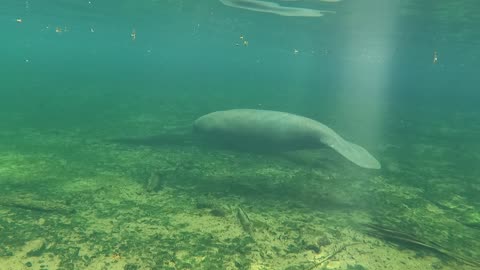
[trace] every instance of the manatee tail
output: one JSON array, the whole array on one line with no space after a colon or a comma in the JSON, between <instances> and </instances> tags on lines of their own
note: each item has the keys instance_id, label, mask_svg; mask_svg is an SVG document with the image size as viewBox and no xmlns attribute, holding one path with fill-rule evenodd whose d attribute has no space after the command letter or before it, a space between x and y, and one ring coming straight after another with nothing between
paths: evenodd
<instances>
[{"instance_id":1,"label":"manatee tail","mask_svg":"<svg viewBox=\"0 0 480 270\"><path fill-rule=\"evenodd\" d=\"M352 162L361 167L371 169L380 169L381 165L377 159L370 154L367 150L360 146L353 143L347 141L342 138L337 138L335 145L330 145L333 149Z\"/></svg>"}]
</instances>

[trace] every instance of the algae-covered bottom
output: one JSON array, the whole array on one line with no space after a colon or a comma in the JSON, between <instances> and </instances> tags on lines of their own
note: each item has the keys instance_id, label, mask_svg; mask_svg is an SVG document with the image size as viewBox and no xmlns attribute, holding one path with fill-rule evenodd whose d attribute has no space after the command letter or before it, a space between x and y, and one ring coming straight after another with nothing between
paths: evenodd
<instances>
[{"instance_id":1,"label":"algae-covered bottom","mask_svg":"<svg viewBox=\"0 0 480 270\"><path fill-rule=\"evenodd\" d=\"M480 218L474 204L450 191L458 187L444 179L438 179L446 188L437 190L436 199L425 195L424 190L407 184L400 178L413 176L403 173L389 157L395 149L387 147L381 153L388 166L380 172L361 169L325 152L300 151L279 156L231 152L184 143L154 144L151 139L119 140L101 132L85 134L77 130L45 130L17 129L14 133L2 132L0 180L2 195L0 207L0 265L5 269L301 269L476 269L474 258L479 258L478 229ZM438 250L422 247L424 243L439 245ZM365 230L365 223L378 231Z\"/></svg>"}]
</instances>

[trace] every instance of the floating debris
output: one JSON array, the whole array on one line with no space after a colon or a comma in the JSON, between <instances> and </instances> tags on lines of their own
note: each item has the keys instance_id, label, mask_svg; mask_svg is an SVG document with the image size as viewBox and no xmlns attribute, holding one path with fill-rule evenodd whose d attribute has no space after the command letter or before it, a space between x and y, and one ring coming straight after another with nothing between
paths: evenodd
<instances>
[{"instance_id":1,"label":"floating debris","mask_svg":"<svg viewBox=\"0 0 480 270\"><path fill-rule=\"evenodd\" d=\"M133 42L134 41L136 40L137 33L136 35L136 31L137 30L133 29L130 35Z\"/></svg>"}]
</instances>

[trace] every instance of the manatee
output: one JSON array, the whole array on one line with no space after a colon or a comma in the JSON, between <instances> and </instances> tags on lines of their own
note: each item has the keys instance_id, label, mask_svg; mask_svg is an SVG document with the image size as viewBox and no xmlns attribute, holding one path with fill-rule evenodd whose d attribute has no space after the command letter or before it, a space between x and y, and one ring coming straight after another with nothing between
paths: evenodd
<instances>
[{"instance_id":1,"label":"manatee","mask_svg":"<svg viewBox=\"0 0 480 270\"><path fill-rule=\"evenodd\" d=\"M279 151L288 150L297 150L322 147L326 145L334 150L344 157L360 167L371 169L380 169L382 165L367 150L360 146L346 140L329 127L312 119L290 113L266 110L246 109L234 109L230 110L213 112L200 117L194 123L194 129L196 133L201 134L205 137L216 142L226 142L230 145L262 147L268 147Z\"/></svg>"}]
</instances>

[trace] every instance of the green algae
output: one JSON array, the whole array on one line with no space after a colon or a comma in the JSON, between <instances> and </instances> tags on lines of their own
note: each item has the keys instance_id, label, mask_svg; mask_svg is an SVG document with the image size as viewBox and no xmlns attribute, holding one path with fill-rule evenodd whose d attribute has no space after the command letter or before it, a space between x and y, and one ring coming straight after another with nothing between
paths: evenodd
<instances>
[{"instance_id":1,"label":"green algae","mask_svg":"<svg viewBox=\"0 0 480 270\"><path fill-rule=\"evenodd\" d=\"M336 254L335 261L327 261L318 266L330 269L345 269L359 265L372 269L403 267L407 265L418 267L432 263L441 264L446 269L470 269L453 261L436 261L432 254L413 258L406 250L398 250L358 230L356 225L366 221L378 221L407 230L412 230L466 256L474 256L479 249L473 240L477 232L475 206L463 196L448 196L445 190L440 201L432 194L426 195L424 189L394 180L404 175L388 171L381 174L364 171L346 165L341 172L333 164L319 168L280 157L197 148L148 147L108 143L97 139L95 144L78 148L79 153L62 158L62 149L47 146L58 143L53 139L43 139L41 133L28 138L30 144L37 140L42 141L45 146L36 153L18 151L18 154L2 157L6 164L17 164L1 171L3 194L16 198L33 198L33 202L40 202L52 205L57 201L75 212L45 211L5 204L1 205L0 240L6 244L0 247L1 262L12 264L16 261L24 264L36 256L22 257L20 250L31 240L43 238L46 244L39 257L62 269L82 268L115 269L132 268L191 269L299 269L310 267L344 245L362 242ZM246 234L238 217L239 206L247 214L251 230ZM59 162L43 163L46 154L68 162L71 166L58 166ZM152 188L147 184L152 174L161 177L161 188ZM76 134L60 140L76 145ZM373 255L378 261L367 259ZM451 230L462 234L450 234Z\"/></svg>"}]
</instances>

